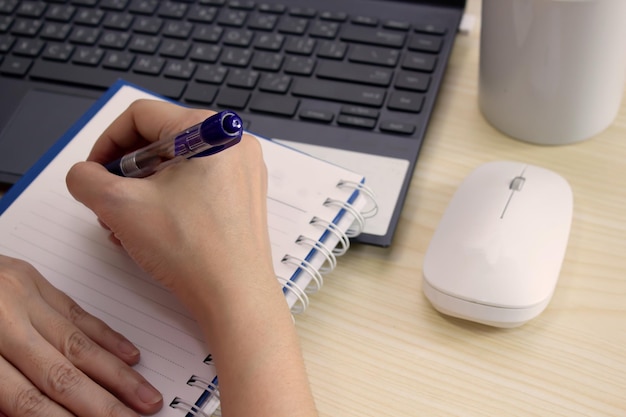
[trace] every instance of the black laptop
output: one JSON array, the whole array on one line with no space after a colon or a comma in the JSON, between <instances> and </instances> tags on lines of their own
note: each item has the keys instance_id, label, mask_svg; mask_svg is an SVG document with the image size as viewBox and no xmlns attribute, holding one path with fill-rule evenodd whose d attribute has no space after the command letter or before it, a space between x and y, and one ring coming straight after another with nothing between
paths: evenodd
<instances>
[{"instance_id":1,"label":"black laptop","mask_svg":"<svg viewBox=\"0 0 626 417\"><path fill-rule=\"evenodd\" d=\"M14 184L111 84L120 78L190 106L235 110L242 116L249 131L282 141L307 152L364 174L377 196L379 210L358 241L388 247L394 233L465 6L465 0L206 0L168 1L146 0L60 0L34 1L0 0L0 183Z\"/></svg>"}]
</instances>

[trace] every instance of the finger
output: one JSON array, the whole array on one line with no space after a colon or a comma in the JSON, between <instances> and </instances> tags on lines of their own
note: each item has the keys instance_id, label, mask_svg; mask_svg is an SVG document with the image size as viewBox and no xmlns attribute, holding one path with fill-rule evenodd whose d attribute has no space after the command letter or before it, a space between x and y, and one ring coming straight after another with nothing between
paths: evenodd
<instances>
[{"instance_id":1,"label":"finger","mask_svg":"<svg viewBox=\"0 0 626 417\"><path fill-rule=\"evenodd\" d=\"M124 336L110 328L106 323L94 316L88 313L82 308L72 299L64 293L58 290L42 277L35 282L44 300L64 318L75 326L98 345L119 358L127 364L132 365L138 363L140 354L139 350L127 339Z\"/></svg>"},{"instance_id":2,"label":"finger","mask_svg":"<svg viewBox=\"0 0 626 417\"><path fill-rule=\"evenodd\" d=\"M37 388L21 373L10 363L0 356L0 391L0 417L11 417L34 416L38 415L52 417L71 417L71 414L65 409L53 401L52 401Z\"/></svg>"},{"instance_id":3,"label":"finger","mask_svg":"<svg viewBox=\"0 0 626 417\"><path fill-rule=\"evenodd\" d=\"M34 310L31 314L33 325L42 336L75 367L112 393L132 408L143 413L154 412L161 408L162 398L159 392L146 381L144 377L139 374L117 356L111 353L89 337L70 321L50 308L42 308ZM70 316L70 320L77 321L86 326L92 331L100 329L110 336L109 340L101 335L95 337L105 345L110 344L112 349L118 350L132 350L122 355L139 360L139 351L128 341L86 312L71 300L71 306L62 306Z\"/></svg>"},{"instance_id":4,"label":"finger","mask_svg":"<svg viewBox=\"0 0 626 417\"><path fill-rule=\"evenodd\" d=\"M155 412L162 407L162 398L127 365L95 344L76 328L70 329L68 321L58 319L58 315L49 307L47 314L53 318L42 335L33 329L25 335L25 341L20 336L8 343L7 358L43 393L75 414L81 416L107 415L138 416L132 410L124 405L122 401L142 413L146 414ZM44 337L51 339L49 343ZM93 379L89 378L90 373Z\"/></svg>"},{"instance_id":5,"label":"finger","mask_svg":"<svg viewBox=\"0 0 626 417\"><path fill-rule=\"evenodd\" d=\"M194 110L170 103L153 100L137 100L106 129L96 142L87 160L103 163L111 161L130 151L145 145L150 142L173 135L190 126L195 125L215 112L198 109Z\"/></svg>"}]
</instances>

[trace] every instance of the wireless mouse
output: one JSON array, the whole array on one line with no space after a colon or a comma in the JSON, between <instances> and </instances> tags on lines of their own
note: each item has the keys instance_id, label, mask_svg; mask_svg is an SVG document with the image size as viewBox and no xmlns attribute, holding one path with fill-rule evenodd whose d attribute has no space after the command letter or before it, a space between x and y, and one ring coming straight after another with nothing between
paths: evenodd
<instances>
[{"instance_id":1,"label":"wireless mouse","mask_svg":"<svg viewBox=\"0 0 626 417\"><path fill-rule=\"evenodd\" d=\"M423 269L423 291L434 307L441 313L497 327L516 327L539 315L548 305L557 283L569 236L573 209L573 198L571 188L567 181L555 172L539 167L511 161L496 161L479 166L462 182L445 211L425 254Z\"/></svg>"}]
</instances>

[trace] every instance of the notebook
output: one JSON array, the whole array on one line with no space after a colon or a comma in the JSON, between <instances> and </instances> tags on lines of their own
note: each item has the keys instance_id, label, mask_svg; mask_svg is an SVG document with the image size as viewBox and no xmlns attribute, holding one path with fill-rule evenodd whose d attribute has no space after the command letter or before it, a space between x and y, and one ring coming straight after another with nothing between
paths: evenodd
<instances>
[{"instance_id":1,"label":"notebook","mask_svg":"<svg viewBox=\"0 0 626 417\"><path fill-rule=\"evenodd\" d=\"M86 157L95 139L131 102L139 98L157 98L153 94L123 82L117 82L68 132L0 201L0 253L29 261L54 285L75 299L84 309L98 317L123 334L141 349L141 361L135 368L164 394L164 407L158 416L209 415L219 406L217 378L212 362L210 347L205 344L197 324L167 290L152 280L135 265L121 248L111 243L93 213L72 198L66 189L65 176L70 166ZM278 279L283 285L286 300L295 315L307 309L311 295L323 286L323 274L331 272L340 256L349 248L349 236L356 236L362 228L364 219L361 211L369 211L372 203L361 175L265 139L260 139L268 172L268 219L274 268Z\"/></svg>"},{"instance_id":2,"label":"notebook","mask_svg":"<svg viewBox=\"0 0 626 417\"><path fill-rule=\"evenodd\" d=\"M0 3L0 182L14 183L61 134L119 77L162 95L195 106L236 110L246 123L246 128L264 136L287 141L292 146L364 174L379 199L380 211L356 240L386 246L391 242L444 75L466 0L196 0L174 1L140 0L69 0L29 1L7 0ZM30 123L35 114L37 124Z\"/></svg>"}]
</instances>

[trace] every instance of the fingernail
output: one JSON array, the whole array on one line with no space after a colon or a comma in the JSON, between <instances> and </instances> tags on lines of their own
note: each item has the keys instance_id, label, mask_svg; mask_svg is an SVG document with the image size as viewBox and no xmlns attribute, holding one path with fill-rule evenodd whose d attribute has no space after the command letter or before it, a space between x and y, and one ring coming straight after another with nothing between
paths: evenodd
<instances>
[{"instance_id":1,"label":"fingernail","mask_svg":"<svg viewBox=\"0 0 626 417\"><path fill-rule=\"evenodd\" d=\"M137 390L137 394L140 400L146 404L153 405L161 401L163 396L153 387L149 384L145 382L140 385Z\"/></svg>"},{"instance_id":2,"label":"fingernail","mask_svg":"<svg viewBox=\"0 0 626 417\"><path fill-rule=\"evenodd\" d=\"M138 356L140 353L138 349L131 343L127 340L123 339L125 340L120 341L118 345L118 348L120 351L122 353L129 356Z\"/></svg>"}]
</instances>

